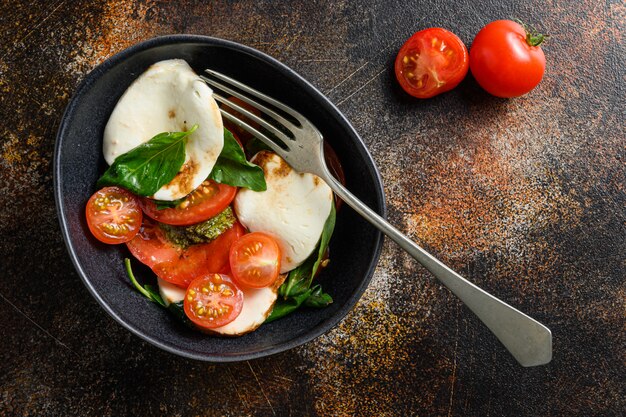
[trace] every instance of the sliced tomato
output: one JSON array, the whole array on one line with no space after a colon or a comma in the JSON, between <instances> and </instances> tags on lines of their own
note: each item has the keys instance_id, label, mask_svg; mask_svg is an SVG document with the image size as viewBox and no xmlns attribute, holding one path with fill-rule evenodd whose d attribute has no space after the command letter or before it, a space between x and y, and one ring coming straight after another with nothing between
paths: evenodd
<instances>
[{"instance_id":1,"label":"sliced tomato","mask_svg":"<svg viewBox=\"0 0 626 417\"><path fill-rule=\"evenodd\" d=\"M231 203L235 196L237 191L237 187L218 183L212 180L206 180L195 190L174 208L167 208L159 210L153 200L145 198L141 200L142 207L146 215L160 222L172 225L184 226L202 222L220 213Z\"/></svg>"},{"instance_id":2,"label":"sliced tomato","mask_svg":"<svg viewBox=\"0 0 626 417\"><path fill-rule=\"evenodd\" d=\"M86 207L86 215L88 227L93 235L99 240L108 244L117 244L127 242L134 238L140 228L143 216L139 202L136 196L126 190L119 187L105 187L93 194L88 201Z\"/></svg>"},{"instance_id":3,"label":"sliced tomato","mask_svg":"<svg viewBox=\"0 0 626 417\"><path fill-rule=\"evenodd\" d=\"M222 271L228 263L229 257L230 246L245 233L245 228L237 221L232 228L226 231L209 243L193 245L186 249L180 248L166 239L163 232L156 223L145 217L141 230L136 237L127 243L129 250L138 260L151 268L157 276L171 283L185 288L196 278L208 273Z\"/></svg>"},{"instance_id":4,"label":"sliced tomato","mask_svg":"<svg viewBox=\"0 0 626 417\"><path fill-rule=\"evenodd\" d=\"M239 287L226 275L215 273L201 276L192 281L187 290L184 301L184 310L186 315L193 323L202 328L211 329L223 326L233 321L241 312L243 305L243 293Z\"/></svg>"},{"instance_id":5,"label":"sliced tomato","mask_svg":"<svg viewBox=\"0 0 626 417\"><path fill-rule=\"evenodd\" d=\"M431 28L418 32L411 36L401 48L395 62L395 71L396 77L403 89L409 94L418 98L429 98L452 89L458 85L467 74L469 66L467 49L461 40L453 32L440 28Z\"/></svg>"},{"instance_id":6,"label":"sliced tomato","mask_svg":"<svg viewBox=\"0 0 626 417\"><path fill-rule=\"evenodd\" d=\"M259 232L254 232L245 235L238 239L230 248L230 266L233 278L241 285L246 287L259 288L265 287L274 283L279 274L280 269L281 251L276 241L272 236Z\"/></svg>"}]
</instances>

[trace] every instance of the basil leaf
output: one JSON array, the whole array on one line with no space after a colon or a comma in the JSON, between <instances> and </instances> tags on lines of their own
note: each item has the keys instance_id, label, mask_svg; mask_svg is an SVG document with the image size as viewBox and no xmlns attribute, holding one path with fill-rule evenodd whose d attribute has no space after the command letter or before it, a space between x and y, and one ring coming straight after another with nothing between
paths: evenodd
<instances>
[{"instance_id":1,"label":"basil leaf","mask_svg":"<svg viewBox=\"0 0 626 417\"><path fill-rule=\"evenodd\" d=\"M159 293L157 289L150 285L144 285L143 287L139 284L134 275L131 266L131 262L129 258L125 258L124 260L126 271L132 283L138 291L151 301L156 303L168 310L174 317L185 325L195 330L195 327L191 321L186 315L184 311L184 300L166 305Z\"/></svg>"},{"instance_id":2,"label":"basil leaf","mask_svg":"<svg viewBox=\"0 0 626 417\"><path fill-rule=\"evenodd\" d=\"M320 240L317 259L314 264L312 270L312 277L315 276L327 250L329 245L330 239L333 233L336 221L336 212L334 202L335 201L331 200L331 210L328 217L325 222Z\"/></svg>"},{"instance_id":3,"label":"basil leaf","mask_svg":"<svg viewBox=\"0 0 626 417\"><path fill-rule=\"evenodd\" d=\"M252 163L248 162L242 149L230 131L224 128L224 146L220 155L217 160L209 177L219 183L235 186L248 188L254 191L265 191L267 188L262 168Z\"/></svg>"},{"instance_id":4,"label":"basil leaf","mask_svg":"<svg viewBox=\"0 0 626 417\"><path fill-rule=\"evenodd\" d=\"M278 289L279 300L275 304L271 314L268 317L265 322L270 322L287 315L299 308L302 305L317 308L321 308L326 306L333 302L332 297L326 293L322 292L321 286L317 285L311 288L312 281L324 259L334 228L336 220L336 212L334 203L331 203L331 210L323 228L322 234L316 251L311 254L304 263L290 272L286 280Z\"/></svg>"},{"instance_id":5,"label":"basil leaf","mask_svg":"<svg viewBox=\"0 0 626 417\"><path fill-rule=\"evenodd\" d=\"M291 313L299 308L309 297L312 291L311 288L303 293L294 297L292 297L286 300L277 300L270 315L266 318L265 323L268 323L285 316Z\"/></svg>"},{"instance_id":6,"label":"basil leaf","mask_svg":"<svg viewBox=\"0 0 626 417\"><path fill-rule=\"evenodd\" d=\"M247 155L250 157L254 156L258 152L265 150L273 152L273 150L266 144L262 141L256 137L252 137L245 145Z\"/></svg>"},{"instance_id":7,"label":"basil leaf","mask_svg":"<svg viewBox=\"0 0 626 417\"><path fill-rule=\"evenodd\" d=\"M177 175L185 161L185 148L187 137L197 129L198 125L194 125L188 132L166 132L158 134L148 141L117 157L113 163L96 183L98 187L114 185L122 187L138 195L147 197L152 195L169 182Z\"/></svg>"},{"instance_id":8,"label":"basil leaf","mask_svg":"<svg viewBox=\"0 0 626 417\"><path fill-rule=\"evenodd\" d=\"M316 259L311 255L305 262L293 270L289 272L287 279L279 288L278 293L281 296L285 299L297 296L303 293L309 289L308 281L311 276L311 272Z\"/></svg>"},{"instance_id":9,"label":"basil leaf","mask_svg":"<svg viewBox=\"0 0 626 417\"><path fill-rule=\"evenodd\" d=\"M333 302L332 297L328 294L323 292L320 284L313 287L309 297L305 300L304 305L308 307L318 308L322 308L327 306Z\"/></svg>"},{"instance_id":10,"label":"basil leaf","mask_svg":"<svg viewBox=\"0 0 626 417\"><path fill-rule=\"evenodd\" d=\"M152 288L151 286L147 285L143 287L139 284L134 275L131 267L131 263L129 258L125 258L124 261L127 274L131 282L138 291L151 301L156 303L166 308L166 306L159 293Z\"/></svg>"}]
</instances>

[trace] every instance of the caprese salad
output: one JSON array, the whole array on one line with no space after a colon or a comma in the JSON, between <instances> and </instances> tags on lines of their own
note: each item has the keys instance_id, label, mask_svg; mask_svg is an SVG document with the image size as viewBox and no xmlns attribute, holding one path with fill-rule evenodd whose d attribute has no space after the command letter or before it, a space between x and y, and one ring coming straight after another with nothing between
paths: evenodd
<instances>
[{"instance_id":1,"label":"caprese salad","mask_svg":"<svg viewBox=\"0 0 626 417\"><path fill-rule=\"evenodd\" d=\"M103 138L104 157L109 166L97 183L99 189L86 204L87 225L96 239L109 244L125 244L132 255L155 273L157 286L141 285L133 274L130 259L125 259L127 273L135 288L150 300L166 308L191 327L211 333L235 336L250 332L264 323L285 316L302 306L323 307L332 302L332 298L313 282L320 269L328 263L328 244L335 225L335 209L332 191L324 181L315 175L294 171L280 156L262 147L262 143L241 134L237 138L234 126L225 126L211 90L184 60L174 59L156 63L136 79L120 98L107 123ZM340 172L340 165L333 163L335 170Z\"/></svg>"}]
</instances>

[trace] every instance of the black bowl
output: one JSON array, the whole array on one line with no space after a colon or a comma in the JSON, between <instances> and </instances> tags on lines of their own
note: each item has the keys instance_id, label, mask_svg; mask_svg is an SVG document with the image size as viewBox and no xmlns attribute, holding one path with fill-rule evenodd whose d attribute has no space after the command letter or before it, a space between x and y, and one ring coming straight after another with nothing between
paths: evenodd
<instances>
[{"instance_id":1,"label":"black bowl","mask_svg":"<svg viewBox=\"0 0 626 417\"><path fill-rule=\"evenodd\" d=\"M233 42L203 36L178 35L155 38L136 45L112 57L92 71L80 85L64 114L57 137L54 160L54 189L62 232L74 265L87 288L104 309L118 322L143 339L167 351L190 358L218 362L245 360L270 355L301 345L328 331L340 321L355 304L369 283L380 254L382 243L382 235L345 205L338 213L336 230L330 245L332 263L318 278L324 289L335 301L325 309L303 309L239 338L224 338L209 336L187 329L156 304L149 302L131 286L123 267L123 258L130 255L124 245L112 246L101 244L92 237L86 225L84 207L106 165L102 155L102 139L104 127L118 99L135 78L157 61L174 58L184 58L198 74L209 68L228 74L282 101L303 114L313 122L336 151L344 167L348 188L371 208L384 215L385 203L379 174L362 140L336 107L311 85L288 67L259 51ZM146 282L154 279L146 269L137 268Z\"/></svg>"}]
</instances>

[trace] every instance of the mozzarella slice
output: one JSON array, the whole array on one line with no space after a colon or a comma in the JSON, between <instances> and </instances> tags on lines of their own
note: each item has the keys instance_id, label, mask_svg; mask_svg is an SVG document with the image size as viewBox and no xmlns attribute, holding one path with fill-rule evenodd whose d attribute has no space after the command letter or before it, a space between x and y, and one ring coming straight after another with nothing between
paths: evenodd
<instances>
[{"instance_id":1,"label":"mozzarella slice","mask_svg":"<svg viewBox=\"0 0 626 417\"><path fill-rule=\"evenodd\" d=\"M186 290L157 277L158 286L161 297L166 305L167 306L172 303L176 303L180 301L183 301L186 293Z\"/></svg>"},{"instance_id":2,"label":"mozzarella slice","mask_svg":"<svg viewBox=\"0 0 626 417\"><path fill-rule=\"evenodd\" d=\"M210 330L210 333L215 333L227 336L239 336L257 329L265 320L269 316L278 297L277 290L284 280L286 276L279 276L278 280L270 287L266 287L258 289L250 289L242 288L244 295L244 300L241 312L237 318L224 326Z\"/></svg>"},{"instance_id":3,"label":"mozzarella slice","mask_svg":"<svg viewBox=\"0 0 626 417\"><path fill-rule=\"evenodd\" d=\"M243 304L241 312L236 319L224 326L210 330L202 329L203 331L228 336L239 336L257 329L263 323L272 310L278 296L277 292L279 287L284 281L286 276L282 274L272 286L258 289L252 289L242 288L243 294ZM186 290L172 284L157 277L158 280L159 292L167 307L171 303L176 303L184 300Z\"/></svg>"},{"instance_id":4,"label":"mozzarella slice","mask_svg":"<svg viewBox=\"0 0 626 417\"><path fill-rule=\"evenodd\" d=\"M103 151L106 162L111 165L119 155L127 152L162 132L185 131L197 124L199 128L188 137L186 148L186 160L177 176L153 195L155 199L170 201L184 197L201 184L209 175L223 147L223 123L217 104L212 97L212 90L204 83L184 60L174 59L157 62L136 79L119 100L108 121L104 132Z\"/></svg>"},{"instance_id":5,"label":"mozzarella slice","mask_svg":"<svg viewBox=\"0 0 626 417\"><path fill-rule=\"evenodd\" d=\"M295 172L278 154L262 150L251 160L264 170L267 187L265 192L257 192L247 189L240 189L234 201L235 212L240 222L252 232L258 231L274 235L282 251L281 274L289 271L303 263L315 249L320 238L326 220L330 214L333 195L329 186L320 178L312 174Z\"/></svg>"}]
</instances>

